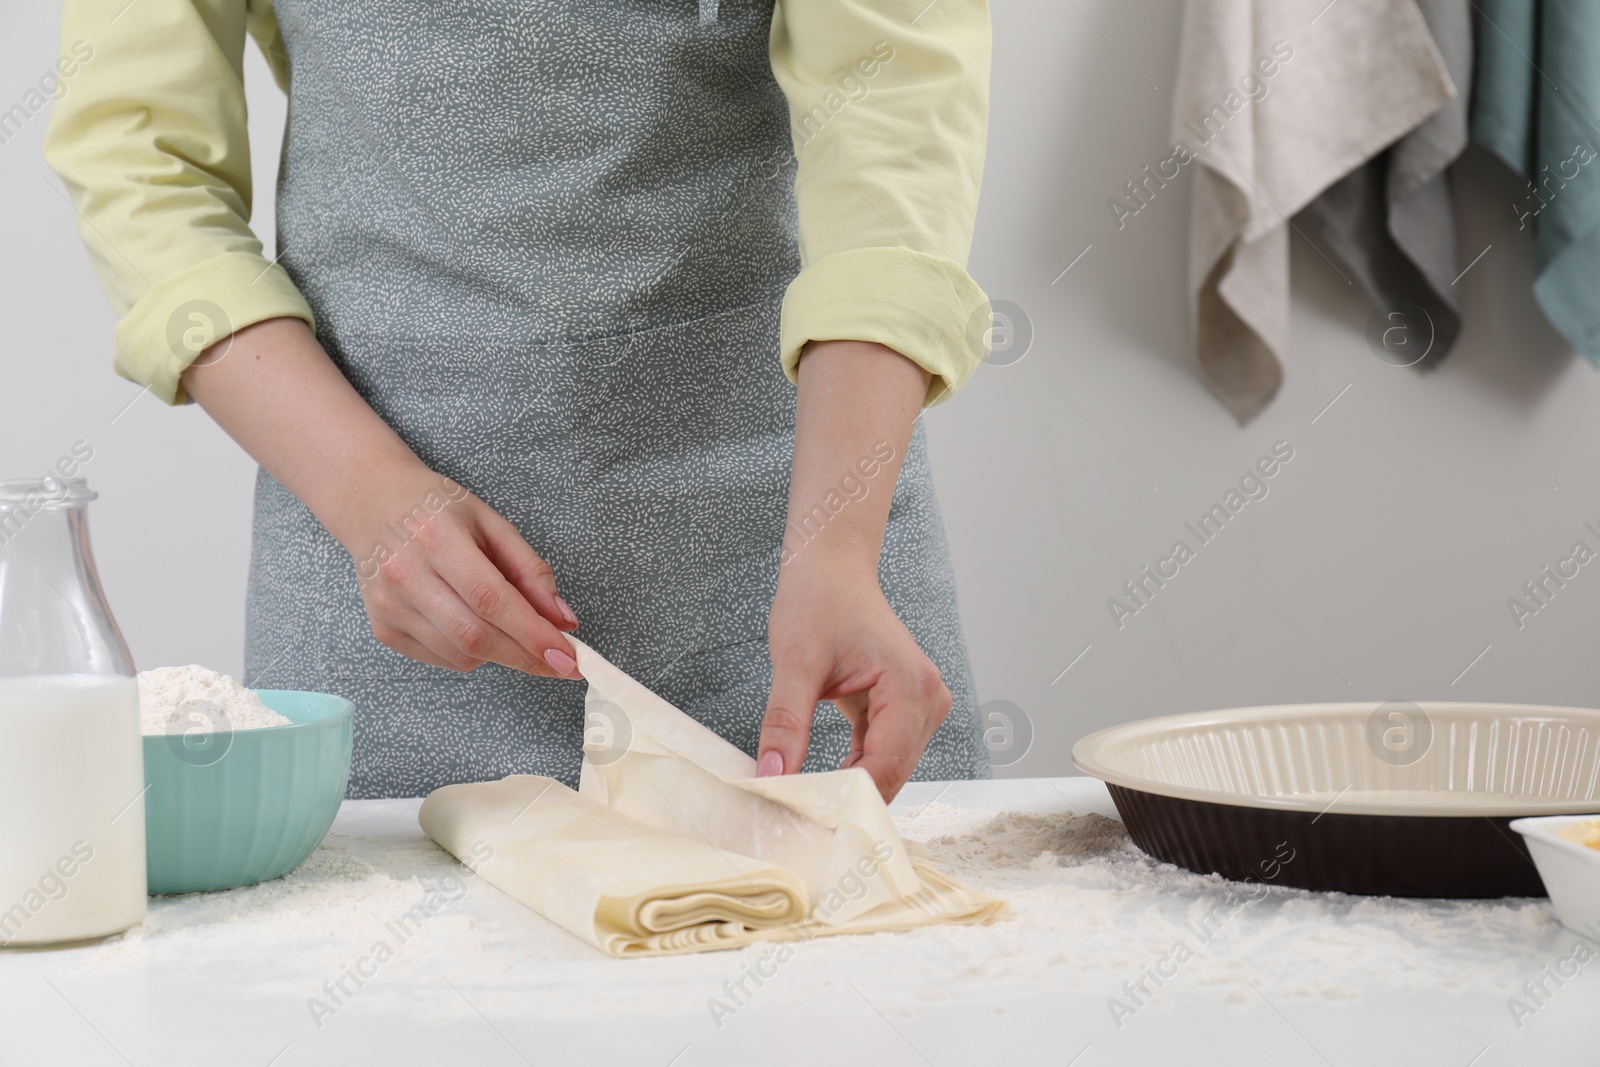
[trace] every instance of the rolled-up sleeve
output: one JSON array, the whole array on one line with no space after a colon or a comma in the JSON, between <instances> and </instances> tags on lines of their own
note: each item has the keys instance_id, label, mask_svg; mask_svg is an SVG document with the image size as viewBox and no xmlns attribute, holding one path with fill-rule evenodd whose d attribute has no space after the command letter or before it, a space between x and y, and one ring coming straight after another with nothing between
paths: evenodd
<instances>
[{"instance_id":1,"label":"rolled-up sleeve","mask_svg":"<svg viewBox=\"0 0 1600 1067\"><path fill-rule=\"evenodd\" d=\"M988 108L990 29L986 0L902 0L779 0L771 32L772 70L790 105L797 166L796 181L802 269L786 291L782 309L781 356L785 372L795 381L802 348L810 340L870 340L891 347L932 374L925 404L937 403L959 388L988 352L988 300L965 270L981 181Z\"/></svg>"},{"instance_id":2,"label":"rolled-up sleeve","mask_svg":"<svg viewBox=\"0 0 1600 1067\"><path fill-rule=\"evenodd\" d=\"M69 189L94 269L119 319L115 337L114 368L170 404L185 400L179 377L203 348L228 333L268 318L295 317L312 322L311 310L284 270L266 259L249 225L252 180L242 67L246 35L256 36L281 87L288 72L270 5L235 0L64 0L61 54L82 57L54 106L45 148L48 161Z\"/></svg>"}]
</instances>

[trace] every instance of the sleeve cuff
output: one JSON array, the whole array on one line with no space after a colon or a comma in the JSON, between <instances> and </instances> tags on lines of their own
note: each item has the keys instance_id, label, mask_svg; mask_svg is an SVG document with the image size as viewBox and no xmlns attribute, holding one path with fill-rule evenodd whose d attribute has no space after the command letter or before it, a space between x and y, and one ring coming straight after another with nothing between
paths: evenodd
<instances>
[{"instance_id":1,"label":"sleeve cuff","mask_svg":"<svg viewBox=\"0 0 1600 1067\"><path fill-rule=\"evenodd\" d=\"M803 269L786 290L781 313L781 357L784 373L795 382L802 347L811 340L857 340L884 344L912 360L932 375L923 407L939 403L958 389L988 354L990 317L986 296L959 263L898 247L867 247L832 254Z\"/></svg>"},{"instance_id":2,"label":"sleeve cuff","mask_svg":"<svg viewBox=\"0 0 1600 1067\"><path fill-rule=\"evenodd\" d=\"M258 255L234 252L218 255L156 283L122 318L116 329L114 367L121 376L148 387L151 393L170 405L187 402L179 377L208 345L242 328L272 318L295 317L315 326L311 309L283 268Z\"/></svg>"}]
</instances>

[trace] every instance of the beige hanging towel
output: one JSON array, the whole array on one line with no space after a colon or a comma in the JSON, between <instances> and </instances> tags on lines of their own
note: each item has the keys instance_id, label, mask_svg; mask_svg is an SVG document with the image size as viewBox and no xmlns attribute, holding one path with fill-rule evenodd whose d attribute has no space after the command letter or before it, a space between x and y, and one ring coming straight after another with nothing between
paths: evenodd
<instances>
[{"instance_id":1,"label":"beige hanging towel","mask_svg":"<svg viewBox=\"0 0 1600 1067\"><path fill-rule=\"evenodd\" d=\"M1252 419L1275 396L1281 384L1288 337L1288 219L1328 187L1419 124L1456 94L1415 0L1187 0L1173 112L1174 159L1193 163L1189 280L1196 347L1206 383L1242 423Z\"/></svg>"},{"instance_id":2,"label":"beige hanging towel","mask_svg":"<svg viewBox=\"0 0 1600 1067\"><path fill-rule=\"evenodd\" d=\"M585 755L578 793L551 779L528 775L438 789L425 800L418 818L426 834L501 890L585 941L614 956L650 955L735 947L763 940L807 940L817 935L898 930L937 923L987 923L1002 913L1003 902L967 890L940 874L917 847L902 841L869 775L861 768L757 780L753 759L675 708L574 638L580 670L587 680Z\"/></svg>"}]
</instances>

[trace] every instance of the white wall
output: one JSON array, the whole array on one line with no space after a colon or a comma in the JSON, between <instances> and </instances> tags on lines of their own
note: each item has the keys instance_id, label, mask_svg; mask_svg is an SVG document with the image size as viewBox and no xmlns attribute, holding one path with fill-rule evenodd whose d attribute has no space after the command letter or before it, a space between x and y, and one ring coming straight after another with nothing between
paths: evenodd
<instances>
[{"instance_id":1,"label":"white wall","mask_svg":"<svg viewBox=\"0 0 1600 1067\"><path fill-rule=\"evenodd\" d=\"M250 505L255 466L197 407L169 408L110 371L114 317L91 272L87 255L78 239L74 211L41 153L48 112L35 115L19 135L0 146L0 204L4 204L0 246L0 320L8 326L0 346L0 469L5 477L38 475L80 439L95 450L83 474L101 495L90 511L95 554L111 604L139 667L197 661L235 675L243 669L243 605L250 540ZM0 19L0 111L21 99L58 57L58 5L9 5ZM274 178L285 105L254 45L249 46L248 65L256 199L255 226L272 252Z\"/></svg>"},{"instance_id":2,"label":"white wall","mask_svg":"<svg viewBox=\"0 0 1600 1067\"><path fill-rule=\"evenodd\" d=\"M1030 754L1001 774L1065 774L1075 739L1111 722L1198 708L1313 700L1458 698L1589 705L1599 702L1592 637L1600 631L1600 567L1587 568L1519 632L1505 604L1532 577L1600 523L1600 379L1544 323L1529 295L1531 247L1510 221L1519 186L1484 160L1471 160L1459 182L1462 261L1493 245L1461 282L1471 321L1457 352L1427 376L1379 363L1362 337L1369 309L1314 250L1296 238L1292 356L1283 393L1258 421L1241 430L1197 380L1185 327L1185 177L1118 233L1104 203L1140 166L1164 156L1180 2L1003 0L995 5L995 70L988 170L971 268L993 297L1020 305L1036 332L1031 352L1017 365L982 367L962 396L927 415L981 696L1022 706L1037 733ZM140 665L193 661L239 671L252 464L196 409L168 410L109 372L112 317L93 280L68 207L40 155L45 115L0 149L1 277L0 472L37 473L80 438L96 449L86 473L103 497L93 508L95 548L112 602ZM1296 451L1263 500L1253 503L1121 631L1104 603L1280 439ZM53 9L13 4L0 37L0 101L8 107L57 56ZM272 241L271 187L284 104L253 51L249 65L259 231ZM1071 272L1051 282L1088 245Z\"/></svg>"}]
</instances>

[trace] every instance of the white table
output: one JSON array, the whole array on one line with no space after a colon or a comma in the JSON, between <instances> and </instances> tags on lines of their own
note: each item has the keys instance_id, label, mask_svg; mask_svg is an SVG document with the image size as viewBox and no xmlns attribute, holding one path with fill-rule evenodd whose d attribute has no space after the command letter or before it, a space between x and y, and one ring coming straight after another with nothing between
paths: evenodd
<instances>
[{"instance_id":1,"label":"white table","mask_svg":"<svg viewBox=\"0 0 1600 1067\"><path fill-rule=\"evenodd\" d=\"M0 1064L112 1065L502 1064L623 1063L660 1067L711 1064L1018 1064L1439 1065L1445 1067L1600 1063L1594 1010L1600 1000L1600 960L1584 965L1516 1025L1506 1003L1520 985L1571 954L1577 936L1555 924L1544 902L1465 903L1373 901L1278 890L1231 913L1217 935L1118 1026L1107 1002L1186 934L1184 923L1222 901L1229 884L1160 868L1120 844L1116 829L1087 815L1115 815L1103 786L1087 778L912 785L895 805L903 830L958 867L990 815L958 811L1029 813L988 829L985 839L1019 843L982 873L960 872L993 893L1015 887L1012 916L995 926L809 941L716 1025L710 1007L765 949L653 960L609 960L465 873L419 832L415 800L346 802L331 834L300 872L259 888L154 900L148 922L131 936L69 950L0 953ZM1040 831L1053 835L1050 857L1024 846Z\"/></svg>"}]
</instances>

